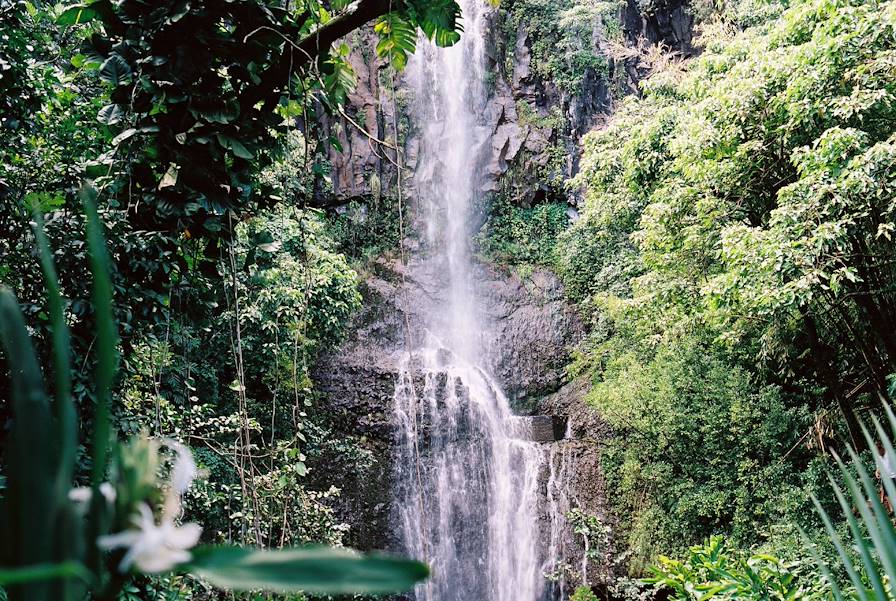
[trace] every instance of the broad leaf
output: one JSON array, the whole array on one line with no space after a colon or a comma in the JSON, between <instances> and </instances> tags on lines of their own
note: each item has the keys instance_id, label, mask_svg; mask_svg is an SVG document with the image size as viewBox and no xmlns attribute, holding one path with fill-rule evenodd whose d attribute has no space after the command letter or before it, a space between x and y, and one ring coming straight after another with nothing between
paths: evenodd
<instances>
[{"instance_id":1,"label":"broad leaf","mask_svg":"<svg viewBox=\"0 0 896 601\"><path fill-rule=\"evenodd\" d=\"M403 70L407 63L408 55L415 51L417 34L416 28L400 14L392 12L380 17L375 24L374 29L380 39L376 47L377 56L389 58L393 66L398 70Z\"/></svg>"},{"instance_id":2,"label":"broad leaf","mask_svg":"<svg viewBox=\"0 0 896 601\"><path fill-rule=\"evenodd\" d=\"M108 125L113 125L118 123L125 117L125 111L119 104L109 104L100 109L97 115L97 120L101 123Z\"/></svg>"},{"instance_id":3,"label":"broad leaf","mask_svg":"<svg viewBox=\"0 0 896 601\"><path fill-rule=\"evenodd\" d=\"M0 585L6 586L39 581L45 581L59 579L78 578L87 582L90 578L90 574L82 564L75 562L66 562L57 564L41 564L29 565L18 568L0 568Z\"/></svg>"},{"instance_id":4,"label":"broad leaf","mask_svg":"<svg viewBox=\"0 0 896 601\"><path fill-rule=\"evenodd\" d=\"M111 442L110 414L111 392L115 373L117 369L117 350L118 337L112 313L112 289L110 277L110 263L102 231L103 225L98 216L96 203L98 192L88 181L82 185L81 194L87 219L87 239L91 262L91 272L94 280L93 289L93 302L96 318L96 349L97 361L95 381L96 404L94 418L93 462L91 474L92 497L88 523L88 540L94 540L105 531L105 503L98 487L104 481ZM95 546L91 545L88 566L99 571L101 558Z\"/></svg>"},{"instance_id":5,"label":"broad leaf","mask_svg":"<svg viewBox=\"0 0 896 601\"><path fill-rule=\"evenodd\" d=\"M428 576L428 567L418 562L385 556L364 556L348 550L325 547L309 547L272 551L230 547L206 547L195 550L193 560L187 567L188 571L223 589L244 591L260 589L279 592L304 592L318 594L334 594L393 593L407 590Z\"/></svg>"},{"instance_id":6,"label":"broad leaf","mask_svg":"<svg viewBox=\"0 0 896 601\"><path fill-rule=\"evenodd\" d=\"M240 141L233 137L219 134L216 137L220 145L224 148L232 151L237 157L245 159L250 159L254 158L254 154L241 143Z\"/></svg>"},{"instance_id":7,"label":"broad leaf","mask_svg":"<svg viewBox=\"0 0 896 601\"><path fill-rule=\"evenodd\" d=\"M132 73L131 68L124 58L117 54L113 54L105 60L100 68L100 79L110 84L116 86L126 83L130 80Z\"/></svg>"},{"instance_id":8,"label":"broad leaf","mask_svg":"<svg viewBox=\"0 0 896 601\"><path fill-rule=\"evenodd\" d=\"M61 500L66 496L71 486L77 448L77 418L75 408L71 398L70 335L65 319L65 308L49 242L45 233L43 216L40 210L34 210L35 233L42 269L47 290L49 312L52 326L53 358L56 389L55 401L57 470L56 477L56 497Z\"/></svg>"},{"instance_id":9,"label":"broad leaf","mask_svg":"<svg viewBox=\"0 0 896 601\"><path fill-rule=\"evenodd\" d=\"M63 11L56 19L57 24L66 26L89 22L98 17L99 13L95 10L86 4L77 4L63 10Z\"/></svg>"}]
</instances>

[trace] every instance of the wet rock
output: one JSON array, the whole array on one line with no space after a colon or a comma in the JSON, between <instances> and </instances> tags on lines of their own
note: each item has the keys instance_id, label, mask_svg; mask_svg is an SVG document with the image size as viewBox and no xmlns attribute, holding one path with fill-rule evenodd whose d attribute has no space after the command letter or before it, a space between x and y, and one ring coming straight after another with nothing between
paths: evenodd
<instances>
[{"instance_id":1,"label":"wet rock","mask_svg":"<svg viewBox=\"0 0 896 601\"><path fill-rule=\"evenodd\" d=\"M556 392L541 399L535 411L546 416L564 415L567 421L565 438L546 446L546 466L542 478L547 497L540 520L544 543L551 549L557 563L546 570L558 574L558 580L552 584L554 598L558 598L561 588L567 597L582 579L582 571L587 572L588 578L595 583L610 581L617 575L616 548L614 533L617 522L611 511L601 464L602 444L610 434L610 427L587 402L588 381L581 378L568 383ZM597 554L586 558L582 539L566 518L573 509L597 517L607 529Z\"/></svg>"},{"instance_id":2,"label":"wet rock","mask_svg":"<svg viewBox=\"0 0 896 601\"><path fill-rule=\"evenodd\" d=\"M522 422L519 428L520 432L520 436L533 442L544 443L557 442L565 437L567 419L563 416L535 415L515 418Z\"/></svg>"},{"instance_id":3,"label":"wet rock","mask_svg":"<svg viewBox=\"0 0 896 601\"><path fill-rule=\"evenodd\" d=\"M364 309L355 317L345 341L337 348L324 353L311 372L320 398L317 409L329 416L336 434L361 438L376 460L375 472L362 476L344 474L343 496L338 507L340 516L352 526L346 542L361 549L396 548L390 528L393 428L392 412L395 386L405 349L419 346L430 317L424 311L440 300L442 274L415 262L408 266L395 259L381 258L373 263L362 287ZM561 285L552 274L538 270L524 280L513 274L481 265L474 271L480 299L484 341L492 341L487 350L487 366L519 412L532 412L545 395L565 389L565 368L571 348L580 340L582 324L565 302ZM538 418L540 440L556 440L565 430L553 418ZM422 374L418 374L414 385L423 390ZM557 416L563 416L563 403L557 403ZM446 380L438 386L449 386Z\"/></svg>"},{"instance_id":4,"label":"wet rock","mask_svg":"<svg viewBox=\"0 0 896 601\"><path fill-rule=\"evenodd\" d=\"M568 437L582 440L591 438L597 440L605 440L610 434L609 427L596 411L587 402L587 394L590 389L589 381L585 378L578 378L566 384L558 390L539 399L535 412L544 415L561 415L566 416Z\"/></svg>"}]
</instances>

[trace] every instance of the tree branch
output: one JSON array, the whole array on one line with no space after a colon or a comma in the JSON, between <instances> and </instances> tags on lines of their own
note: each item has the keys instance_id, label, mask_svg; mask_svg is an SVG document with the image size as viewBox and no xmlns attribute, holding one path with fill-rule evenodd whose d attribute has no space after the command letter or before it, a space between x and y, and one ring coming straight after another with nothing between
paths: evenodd
<instances>
[{"instance_id":1,"label":"tree branch","mask_svg":"<svg viewBox=\"0 0 896 601\"><path fill-rule=\"evenodd\" d=\"M348 11L334 18L298 43L298 48L309 56L315 58L325 53L339 39L360 28L369 22L389 12L391 6L392 10L400 9L403 3L386 0L356 0L350 7ZM307 61L307 57L302 56L297 63L300 67L303 61Z\"/></svg>"}]
</instances>

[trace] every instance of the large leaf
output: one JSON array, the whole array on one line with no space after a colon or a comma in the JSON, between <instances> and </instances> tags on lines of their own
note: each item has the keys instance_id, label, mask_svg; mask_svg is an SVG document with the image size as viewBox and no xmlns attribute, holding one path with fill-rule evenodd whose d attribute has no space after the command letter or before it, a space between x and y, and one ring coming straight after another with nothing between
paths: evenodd
<instances>
[{"instance_id":1,"label":"large leaf","mask_svg":"<svg viewBox=\"0 0 896 601\"><path fill-rule=\"evenodd\" d=\"M98 11L85 4L81 3L69 7L63 10L61 14L56 19L56 23L60 25L74 25L91 21L99 16Z\"/></svg>"},{"instance_id":2,"label":"large leaf","mask_svg":"<svg viewBox=\"0 0 896 601\"><path fill-rule=\"evenodd\" d=\"M325 75L324 80L325 89L327 92L327 100L338 106L345 104L348 94L354 90L356 82L355 74L350 64L346 59L344 54L340 53L332 56L326 61L326 65L329 72Z\"/></svg>"},{"instance_id":3,"label":"large leaf","mask_svg":"<svg viewBox=\"0 0 896 601\"><path fill-rule=\"evenodd\" d=\"M408 55L415 51L417 34L415 26L398 13L390 12L378 19L374 27L375 32L380 36L376 48L378 56L389 58L393 66L398 70L403 70L407 63Z\"/></svg>"},{"instance_id":4,"label":"large leaf","mask_svg":"<svg viewBox=\"0 0 896 601\"><path fill-rule=\"evenodd\" d=\"M237 157L245 159L250 159L254 158L254 154L243 145L241 141L233 137L222 134L218 134L216 137L220 145L224 148L232 151Z\"/></svg>"},{"instance_id":5,"label":"large leaf","mask_svg":"<svg viewBox=\"0 0 896 601\"><path fill-rule=\"evenodd\" d=\"M6 586L37 581L43 581L59 579L76 578L86 581L90 579L90 575L84 566L76 562L64 562L57 564L38 564L8 569L0 568L0 585Z\"/></svg>"},{"instance_id":6,"label":"large leaf","mask_svg":"<svg viewBox=\"0 0 896 601\"><path fill-rule=\"evenodd\" d=\"M51 437L52 425L50 410L43 385L43 379L25 323L15 298L9 290L1 289L0 294L0 341L4 350L12 382L12 397L13 419L7 455L9 479L6 493L8 514L5 519L9 529L8 540L3 541L10 559L16 565L41 564L51 560L52 525L55 514L54 480ZM46 584L32 583L8 590L10 599L44 599L46 594Z\"/></svg>"},{"instance_id":7,"label":"large leaf","mask_svg":"<svg viewBox=\"0 0 896 601\"><path fill-rule=\"evenodd\" d=\"M91 476L92 495L88 526L88 540L95 541L105 530L105 505L99 487L104 480L111 441L110 416L111 392L115 373L117 369L117 345L118 339L112 312L112 289L110 277L110 264L102 232L102 225L97 212L97 190L86 181L81 190L87 221L86 233L91 262L91 270L94 281L93 290L93 302L96 320L96 343L97 363L95 380L96 396L94 423L93 462ZM91 544L89 549L88 564L92 569L100 570L100 555L95 545Z\"/></svg>"},{"instance_id":8,"label":"large leaf","mask_svg":"<svg viewBox=\"0 0 896 601\"><path fill-rule=\"evenodd\" d=\"M461 12L459 5L453 0L428 0L415 3L416 10L421 15L418 19L420 27L428 38L441 47L451 46L459 41L462 28L460 24Z\"/></svg>"},{"instance_id":9,"label":"large leaf","mask_svg":"<svg viewBox=\"0 0 896 601\"><path fill-rule=\"evenodd\" d=\"M272 551L233 547L206 547L195 550L192 562L186 567L188 571L223 589L241 591L262 589L279 592L304 592L318 594L344 594L389 593L407 590L428 576L428 568L422 563L393 557L376 555L364 556L348 550L325 547L308 547Z\"/></svg>"},{"instance_id":10,"label":"large leaf","mask_svg":"<svg viewBox=\"0 0 896 601\"><path fill-rule=\"evenodd\" d=\"M119 123L124 118L126 114L123 108L117 104L109 104L100 109L97 115L97 120L101 123L108 125L113 125Z\"/></svg>"},{"instance_id":11,"label":"large leaf","mask_svg":"<svg viewBox=\"0 0 896 601\"><path fill-rule=\"evenodd\" d=\"M114 86L126 83L130 80L132 73L132 69L124 58L117 54L111 54L103 63L100 68L100 78L104 81Z\"/></svg>"},{"instance_id":12,"label":"large leaf","mask_svg":"<svg viewBox=\"0 0 896 601\"><path fill-rule=\"evenodd\" d=\"M74 4L63 8L56 19L56 23L60 25L67 26L87 23L96 19L107 20L114 17L114 12L110 0L95 0Z\"/></svg>"},{"instance_id":13,"label":"large leaf","mask_svg":"<svg viewBox=\"0 0 896 601\"><path fill-rule=\"evenodd\" d=\"M890 510L881 502L879 486L865 468L862 461L854 451L848 449L852 470L837 457L836 461L845 490L841 488L833 477L828 478L849 529L851 540L845 542L839 534L832 517L813 496L813 501L836 551L844 573L848 576L853 594L861 601L894 598L896 594L896 530L891 519ZM863 433L871 449L881 448L891 458L896 456L890 436L878 421L874 420L877 440L863 427ZM889 466L884 465L881 456L875 451L875 459L881 475L880 482L891 507L896 501L896 483L886 476ZM832 591L836 600L844 598L831 574L835 571L823 563L813 546L812 551L818 560L822 571L833 583ZM888 406L886 410L892 431L896 431L896 418ZM860 562L854 562L850 551L857 552Z\"/></svg>"}]
</instances>

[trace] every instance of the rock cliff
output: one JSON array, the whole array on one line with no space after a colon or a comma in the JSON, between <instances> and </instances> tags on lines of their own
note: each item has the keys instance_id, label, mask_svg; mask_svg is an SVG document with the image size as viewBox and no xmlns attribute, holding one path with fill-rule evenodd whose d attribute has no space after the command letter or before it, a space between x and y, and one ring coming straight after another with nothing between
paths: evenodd
<instances>
[{"instance_id":1,"label":"rock cliff","mask_svg":"<svg viewBox=\"0 0 896 601\"><path fill-rule=\"evenodd\" d=\"M498 196L523 207L549 201L577 204L561 184L578 170L579 139L610 111L615 97L637 91L637 80L645 74L633 58L614 58L608 39L608 23L617 23L622 44L648 43L663 44L686 55L692 53L693 21L683 0L654 0L647 8L636 0L629 0L607 19L590 17L577 43L585 42L589 60L576 72L575 86L554 82L538 58L544 54L544 29L536 31L521 11L532 10L532 0L508 0L491 18L487 40L489 102L479 124L490 135L483 160L481 217L486 219L489 200ZM564 300L563 288L551 273L537 270L525 278L497 266L478 265L476 278L488 349L488 369L502 385L516 412L564 418L567 427L562 439L544 443L543 487L547 496L538 524L546 545L551 545L564 565L545 567L559 572L557 587L569 588L586 571L607 577L612 573L612 536L599 557L584 561L583 542L564 519L567 512L576 508L612 527L600 466L601 440L610 435L607 426L584 401L589 382L568 380L565 369L572 349L581 339L584 325ZM363 310L357 315L344 343L321 357L312 375L321 396L320 409L329 415L337 432L360 437L377 461L371 471L360 476L349 471L344 476L338 514L352 526L346 542L363 549L397 549L392 518L393 395L402 352L414 347L427 319L419 312L439 294L441 274L428 272L412 259L407 265L392 252L369 263L363 276ZM359 80L343 116L323 120L321 126L340 146L327 152L329 180L320 186L321 205L337 209L346 203L395 198L397 179L393 146L401 147L404 166L402 191L413 212L415 191L413 177L420 135L404 111L411 103L407 83L375 57L373 34L362 32L353 40L352 63ZM412 258L419 245L410 234L403 240ZM577 1L565 9L575 18Z\"/></svg>"}]
</instances>

